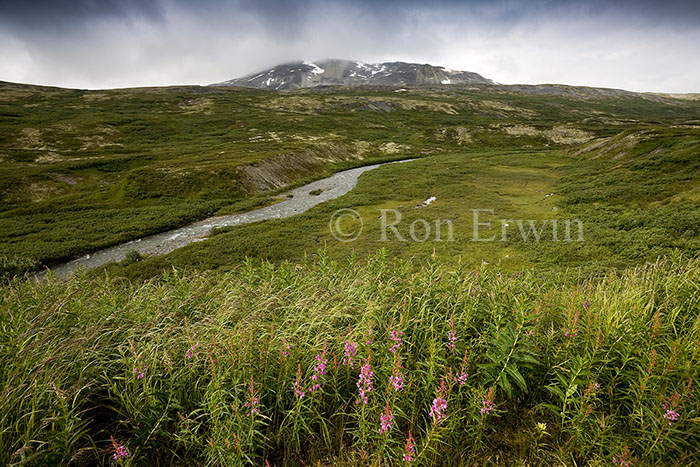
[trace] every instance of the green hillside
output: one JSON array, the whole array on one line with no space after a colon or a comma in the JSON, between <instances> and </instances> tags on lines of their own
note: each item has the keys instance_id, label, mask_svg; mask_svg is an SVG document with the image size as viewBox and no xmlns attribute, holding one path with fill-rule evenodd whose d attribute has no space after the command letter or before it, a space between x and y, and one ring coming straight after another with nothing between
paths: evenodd
<instances>
[{"instance_id":1,"label":"green hillside","mask_svg":"<svg viewBox=\"0 0 700 467\"><path fill-rule=\"evenodd\" d=\"M274 202L276 195L287 188L347 168L372 162L422 156L426 161L410 165L422 175L407 167L382 168L382 174L398 173L402 180L379 190L380 172L363 177L371 180L341 202L360 203L366 211L381 204L394 207L423 200L440 191L435 209L426 210L428 217L454 209L491 208L524 219L556 207L596 225L590 227L612 237L621 229L634 231L622 253L619 239L608 239L606 247L573 255L574 264L604 258L608 264L627 265L673 248L695 251L697 244L697 217L691 212L697 201L700 101L559 86L410 89L402 92L380 88L329 88L281 93L225 88L180 87L95 91L67 90L8 84L0 84L0 257L6 275L54 264L87 252L179 226L213 215L243 211ZM206 267L219 266L221 247L226 249L232 265L245 256L277 259L281 250L297 258L316 249L329 233L321 227L328 205L304 220L305 237L290 244L269 231L300 227L298 218L279 225L247 226L244 243L223 240L199 253L197 261ZM522 251L517 244L490 251L489 258L495 261L512 250L519 264L552 257L549 251ZM277 170L273 184L246 168L265 160L273 161ZM472 247L461 244L441 247L475 261ZM417 245L393 246L406 255L421 255L426 249ZM188 253L178 253L170 264L191 264ZM649 239L649 228L665 239L659 244L631 238ZM657 223L644 217L661 212L665 219ZM544 205L536 199L552 192L556 195ZM364 253L376 247L369 243L354 247Z\"/></svg>"}]
</instances>

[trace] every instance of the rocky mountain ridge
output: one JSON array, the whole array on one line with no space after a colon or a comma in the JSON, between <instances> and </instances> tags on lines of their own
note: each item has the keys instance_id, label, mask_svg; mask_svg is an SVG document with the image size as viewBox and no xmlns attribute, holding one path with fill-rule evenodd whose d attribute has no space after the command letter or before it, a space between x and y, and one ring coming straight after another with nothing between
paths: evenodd
<instances>
[{"instance_id":1,"label":"rocky mountain ridge","mask_svg":"<svg viewBox=\"0 0 700 467\"><path fill-rule=\"evenodd\" d=\"M434 65L399 62L388 62L372 64L357 61L330 59L313 62L295 62L279 65L267 70L215 84L215 86L237 86L276 90L283 90L305 88L328 85L340 85L347 86L360 85L411 86L464 84L494 84L493 81L473 72L452 70Z\"/></svg>"}]
</instances>

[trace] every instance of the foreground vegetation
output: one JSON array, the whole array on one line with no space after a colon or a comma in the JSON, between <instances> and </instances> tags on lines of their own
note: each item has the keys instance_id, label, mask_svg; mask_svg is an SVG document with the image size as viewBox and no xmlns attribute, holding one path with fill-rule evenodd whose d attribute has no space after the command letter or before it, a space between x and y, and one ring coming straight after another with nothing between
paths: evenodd
<instances>
[{"instance_id":1,"label":"foreground vegetation","mask_svg":"<svg viewBox=\"0 0 700 467\"><path fill-rule=\"evenodd\" d=\"M336 264L323 251L313 260L275 265L250 261L225 274L173 271L144 283L78 276L64 282L13 281L1 288L0 420L0 462L34 465L117 463L128 465L264 465L436 465L613 465L613 457L624 465L691 465L700 455L700 411L695 387L700 376L700 260L674 256L626 271L583 280L577 271L549 276L534 269L510 276L490 266L475 269L447 266L435 259L419 265L388 258L382 250L365 261Z\"/></svg>"}]
</instances>

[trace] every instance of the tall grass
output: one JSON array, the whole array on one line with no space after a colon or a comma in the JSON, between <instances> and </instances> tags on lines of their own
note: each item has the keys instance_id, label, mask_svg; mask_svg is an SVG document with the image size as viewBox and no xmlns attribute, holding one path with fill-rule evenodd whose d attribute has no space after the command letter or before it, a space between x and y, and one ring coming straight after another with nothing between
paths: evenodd
<instances>
[{"instance_id":1,"label":"tall grass","mask_svg":"<svg viewBox=\"0 0 700 467\"><path fill-rule=\"evenodd\" d=\"M700 456L700 411L694 386L700 375L700 259L669 258L620 273L582 281L575 271L547 278L534 271L505 276L495 269L462 270L432 261L419 265L389 259L381 253L367 260L338 264L321 254L300 264L246 263L234 272L223 274L172 271L147 283L130 283L119 279L75 277L68 281L39 284L17 280L1 288L0 423L0 463L33 465L106 463L198 465L317 465L437 465L525 464L530 465L611 465L613 457L639 465L691 465ZM126 456L113 460L118 446Z\"/></svg>"}]
</instances>

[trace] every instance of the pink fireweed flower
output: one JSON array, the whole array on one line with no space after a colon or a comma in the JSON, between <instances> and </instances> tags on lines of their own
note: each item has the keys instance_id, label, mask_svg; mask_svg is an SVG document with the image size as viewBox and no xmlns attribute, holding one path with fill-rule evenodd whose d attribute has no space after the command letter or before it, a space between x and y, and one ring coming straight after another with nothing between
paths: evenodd
<instances>
[{"instance_id":1,"label":"pink fireweed flower","mask_svg":"<svg viewBox=\"0 0 700 467\"><path fill-rule=\"evenodd\" d=\"M410 431L409 430L409 435L405 445L405 452L402 459L406 462L410 462L414 461L413 456L415 453L415 444L414 440Z\"/></svg>"},{"instance_id":2,"label":"pink fireweed flower","mask_svg":"<svg viewBox=\"0 0 700 467\"><path fill-rule=\"evenodd\" d=\"M113 436L110 436L113 448L115 452L112 457L113 460L120 460L126 458L129 454L128 450L122 443L118 443Z\"/></svg>"},{"instance_id":3,"label":"pink fireweed flower","mask_svg":"<svg viewBox=\"0 0 700 467\"><path fill-rule=\"evenodd\" d=\"M149 367L145 366L142 368L137 368L139 367L134 368L134 374L138 375L137 376L137 379L141 379L144 378L146 369Z\"/></svg>"},{"instance_id":4,"label":"pink fireweed flower","mask_svg":"<svg viewBox=\"0 0 700 467\"><path fill-rule=\"evenodd\" d=\"M597 392L600 388L600 387L599 383L595 382L594 383L590 383L584 393L584 397L587 397Z\"/></svg>"},{"instance_id":5,"label":"pink fireweed flower","mask_svg":"<svg viewBox=\"0 0 700 467\"><path fill-rule=\"evenodd\" d=\"M403 374L402 376L401 370L402 368L400 355L397 352L392 376L389 377L389 382L395 391L399 391L403 389L404 381Z\"/></svg>"},{"instance_id":6,"label":"pink fireweed flower","mask_svg":"<svg viewBox=\"0 0 700 467\"><path fill-rule=\"evenodd\" d=\"M671 397L667 399L666 403L663 404L663 408L665 412L663 416L664 419L667 420L669 426L673 424L673 422L677 421L680 415L678 411L679 406L680 402L680 396L677 391Z\"/></svg>"},{"instance_id":7,"label":"pink fireweed flower","mask_svg":"<svg viewBox=\"0 0 700 467\"><path fill-rule=\"evenodd\" d=\"M317 354L315 357L316 362L313 369L314 373L312 374L311 379L314 383L309 391L312 393L320 388L321 386L319 382L321 376L325 375L327 360L325 357L325 351L320 354Z\"/></svg>"},{"instance_id":8,"label":"pink fireweed flower","mask_svg":"<svg viewBox=\"0 0 700 467\"><path fill-rule=\"evenodd\" d=\"M253 396L250 400L245 403L244 406L250 409L247 415L251 416L254 414L259 414L260 412L258 408L257 407L259 403L259 399L257 397Z\"/></svg>"},{"instance_id":9,"label":"pink fireweed flower","mask_svg":"<svg viewBox=\"0 0 700 467\"><path fill-rule=\"evenodd\" d=\"M399 391L403 389L404 381L402 374L397 370L396 370L394 375L390 376L389 380L391 384L395 391Z\"/></svg>"},{"instance_id":10,"label":"pink fireweed flower","mask_svg":"<svg viewBox=\"0 0 700 467\"><path fill-rule=\"evenodd\" d=\"M371 393L373 388L371 379L373 374L370 361L371 355L367 360L365 364L361 366L360 375L357 384L359 394L359 398L356 402L358 405L362 400L363 404L368 404L368 394Z\"/></svg>"},{"instance_id":11,"label":"pink fireweed flower","mask_svg":"<svg viewBox=\"0 0 700 467\"><path fill-rule=\"evenodd\" d=\"M402 343L403 332L401 331L392 330L390 338L395 343L389 348L390 352L395 352L401 347Z\"/></svg>"},{"instance_id":12,"label":"pink fireweed flower","mask_svg":"<svg viewBox=\"0 0 700 467\"><path fill-rule=\"evenodd\" d=\"M459 384L460 387L462 387L466 384L468 377L467 373L466 372L462 372L457 374L454 378L455 382Z\"/></svg>"},{"instance_id":13,"label":"pink fireweed flower","mask_svg":"<svg viewBox=\"0 0 700 467\"><path fill-rule=\"evenodd\" d=\"M460 387L462 387L466 384L468 375L467 371L468 367L468 350L465 350L464 356L462 360L460 368L460 372L454 377L454 381L459 384Z\"/></svg>"},{"instance_id":14,"label":"pink fireweed flower","mask_svg":"<svg viewBox=\"0 0 700 467\"><path fill-rule=\"evenodd\" d=\"M283 346L281 350L281 353L282 357L288 357L290 354L291 346L284 338L283 341Z\"/></svg>"},{"instance_id":15,"label":"pink fireweed flower","mask_svg":"<svg viewBox=\"0 0 700 467\"><path fill-rule=\"evenodd\" d=\"M260 414L260 411L258 407L259 403L259 399L258 399L254 381L253 376L251 376L251 380L249 384L247 396L247 400L243 406L249 408L248 416L252 416L254 414Z\"/></svg>"},{"instance_id":16,"label":"pink fireweed flower","mask_svg":"<svg viewBox=\"0 0 700 467\"><path fill-rule=\"evenodd\" d=\"M450 352L454 352L455 348L456 350L457 334L454 325L454 317L452 314L450 321L450 326L449 330L447 334L448 340L448 347L450 350Z\"/></svg>"},{"instance_id":17,"label":"pink fireweed flower","mask_svg":"<svg viewBox=\"0 0 700 467\"><path fill-rule=\"evenodd\" d=\"M194 345L190 347L186 353L186 357L189 361L190 360L198 356L199 354L198 348L199 344L200 343L195 343Z\"/></svg>"},{"instance_id":18,"label":"pink fireweed flower","mask_svg":"<svg viewBox=\"0 0 700 467\"><path fill-rule=\"evenodd\" d=\"M485 399L482 402L482 408L479 410L482 416L490 414L495 407L495 403L493 402L494 390L493 388L490 388Z\"/></svg>"},{"instance_id":19,"label":"pink fireweed flower","mask_svg":"<svg viewBox=\"0 0 700 467\"><path fill-rule=\"evenodd\" d=\"M625 447L622 453L612 457L613 464L614 463L618 463L621 465L619 466L628 467L631 465L631 460L629 459L630 455L628 446L625 446Z\"/></svg>"},{"instance_id":20,"label":"pink fireweed flower","mask_svg":"<svg viewBox=\"0 0 700 467\"><path fill-rule=\"evenodd\" d=\"M433 401L430 412L430 416L434 419L435 422L439 422L446 417L445 412L447 409L447 401L442 397L438 395Z\"/></svg>"},{"instance_id":21,"label":"pink fireweed flower","mask_svg":"<svg viewBox=\"0 0 700 467\"><path fill-rule=\"evenodd\" d=\"M670 409L666 409L666 408L665 404L663 408L667 410L663 416L667 421L668 419L668 426L672 425L673 422L677 421L679 417L679 413L674 410Z\"/></svg>"},{"instance_id":22,"label":"pink fireweed flower","mask_svg":"<svg viewBox=\"0 0 700 467\"><path fill-rule=\"evenodd\" d=\"M456 344L457 338L456 331L452 330L448 332L448 347L452 353L456 348Z\"/></svg>"},{"instance_id":23,"label":"pink fireweed flower","mask_svg":"<svg viewBox=\"0 0 700 467\"><path fill-rule=\"evenodd\" d=\"M495 402L488 400L483 400L482 402L483 406L480 411L481 415L489 415L495 406Z\"/></svg>"},{"instance_id":24,"label":"pink fireweed flower","mask_svg":"<svg viewBox=\"0 0 700 467\"><path fill-rule=\"evenodd\" d=\"M441 385L438 391L437 397L433 400L430 412L430 415L434 422L438 423L443 420L446 416L447 405L447 401L445 397L445 383L444 378L441 381Z\"/></svg>"},{"instance_id":25,"label":"pink fireweed flower","mask_svg":"<svg viewBox=\"0 0 700 467\"><path fill-rule=\"evenodd\" d=\"M199 358L198 357L199 353L198 349L199 343L196 343L188 349L186 353L186 356L187 360L191 360ZM189 368L193 368L191 363L187 366L189 366Z\"/></svg>"},{"instance_id":26,"label":"pink fireweed flower","mask_svg":"<svg viewBox=\"0 0 700 467\"><path fill-rule=\"evenodd\" d=\"M356 342L346 340L344 344L344 357L342 361L342 365L347 365L354 370L354 358L356 355Z\"/></svg>"},{"instance_id":27,"label":"pink fireweed flower","mask_svg":"<svg viewBox=\"0 0 700 467\"><path fill-rule=\"evenodd\" d=\"M294 394L299 400L305 396L305 391L301 388L302 373L300 364L299 363L298 368L298 369L296 373L296 379L293 384Z\"/></svg>"},{"instance_id":28,"label":"pink fireweed flower","mask_svg":"<svg viewBox=\"0 0 700 467\"><path fill-rule=\"evenodd\" d=\"M587 300L584 300L583 305L583 307L586 311L589 308L590 304L591 303Z\"/></svg>"},{"instance_id":29,"label":"pink fireweed flower","mask_svg":"<svg viewBox=\"0 0 700 467\"><path fill-rule=\"evenodd\" d=\"M394 417L393 413L390 408L387 400L386 406L383 413L380 418L380 423L379 434L383 434L387 432L391 429L393 425Z\"/></svg>"}]
</instances>

